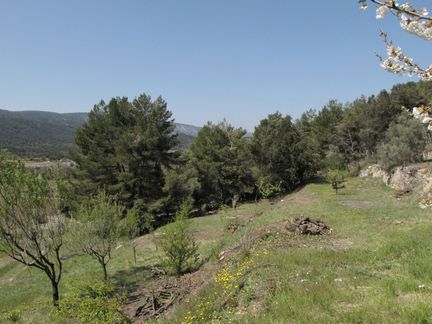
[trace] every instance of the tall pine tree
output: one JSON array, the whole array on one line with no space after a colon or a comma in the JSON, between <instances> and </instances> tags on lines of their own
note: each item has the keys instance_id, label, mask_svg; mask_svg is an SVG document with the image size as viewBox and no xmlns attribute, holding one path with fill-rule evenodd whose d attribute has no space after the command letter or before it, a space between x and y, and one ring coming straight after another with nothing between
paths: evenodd
<instances>
[{"instance_id":1,"label":"tall pine tree","mask_svg":"<svg viewBox=\"0 0 432 324\"><path fill-rule=\"evenodd\" d=\"M164 177L163 168L169 168L177 164L178 154L175 149L177 140L174 130L175 126L172 117L172 113L168 111L166 102L160 97L153 101L149 96L142 94L131 102L126 98L112 98L108 105L102 101L90 112L88 122L77 130L75 139L77 147L72 156L77 165L77 171L75 175L75 182L80 194L86 196L94 194L101 188L111 195L116 195L121 203L127 207L138 205L143 211L163 196Z\"/></svg>"}]
</instances>

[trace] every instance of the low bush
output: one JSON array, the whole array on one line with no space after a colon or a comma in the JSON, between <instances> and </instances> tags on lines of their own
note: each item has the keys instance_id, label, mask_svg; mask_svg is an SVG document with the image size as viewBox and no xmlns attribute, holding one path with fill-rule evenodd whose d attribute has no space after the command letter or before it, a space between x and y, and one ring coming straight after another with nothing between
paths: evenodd
<instances>
[{"instance_id":1,"label":"low bush","mask_svg":"<svg viewBox=\"0 0 432 324\"><path fill-rule=\"evenodd\" d=\"M120 323L128 323L127 320L119 310L121 305L121 299L116 293L112 284L100 281L92 284L78 284L71 288L71 292L62 299L59 305L59 314L61 318L70 320L74 322L83 323L111 323L115 324Z\"/></svg>"},{"instance_id":2,"label":"low bush","mask_svg":"<svg viewBox=\"0 0 432 324\"><path fill-rule=\"evenodd\" d=\"M257 183L256 184L258 191L259 195L264 199L268 199L279 195L283 192L282 184L281 182L275 183L273 183L269 177L260 177Z\"/></svg>"}]
</instances>

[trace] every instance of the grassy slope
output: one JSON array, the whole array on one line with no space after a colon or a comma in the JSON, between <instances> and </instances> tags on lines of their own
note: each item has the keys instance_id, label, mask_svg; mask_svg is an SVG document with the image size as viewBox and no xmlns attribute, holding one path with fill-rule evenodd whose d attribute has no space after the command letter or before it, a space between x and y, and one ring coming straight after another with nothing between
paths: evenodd
<instances>
[{"instance_id":1,"label":"grassy slope","mask_svg":"<svg viewBox=\"0 0 432 324\"><path fill-rule=\"evenodd\" d=\"M244 224L252 216L263 210L263 215L251 222L231 237L224 236L221 230L224 224L218 215L194 219L193 226L201 245L201 250L205 258L218 253L221 239L226 245L243 240L253 229L303 214L321 218L334 229L330 236L323 238L279 236L275 235L261 241L235 259L231 267L234 271L246 261L253 258L254 266L238 280L239 286L230 297L236 301L230 309L213 298L218 291L218 286L212 283L188 303L180 306L165 321L169 323L181 322L189 312L196 314L203 300L207 300L215 317L222 317L243 323L330 322L419 322L432 317L432 212L428 210L419 210L415 196L406 197L399 201L392 197L392 191L374 179L351 179L346 188L337 197L327 184L311 184L274 205L266 203L244 205L229 214L238 217ZM47 322L50 297L50 287L43 274L15 263L0 267L0 311L26 307L23 322ZM118 285L127 288L146 284L148 277L147 265L158 264L159 258L148 238L142 238L142 244L138 249L138 266L133 266L131 251L126 243L116 251L109 270ZM65 261L65 273L61 289L62 295L68 292L67 286L73 284L75 280L90 280L101 275L96 263L87 257L81 256ZM221 267L212 260L213 268Z\"/></svg>"},{"instance_id":2,"label":"grassy slope","mask_svg":"<svg viewBox=\"0 0 432 324\"><path fill-rule=\"evenodd\" d=\"M249 253L255 261L251 271L238 280L239 288L236 292L232 313L227 315L222 312L222 305L212 305L217 315L243 323L265 323L360 322L375 323L380 322L413 323L432 319L432 214L430 210L419 210L415 197L407 197L399 201L392 197L392 191L374 179L352 179L347 184L347 189L337 196L325 185L312 184L295 194L287 197L250 227L255 227L303 214L323 219L334 228L332 235L327 238L274 236L255 245ZM202 305L198 299L195 304L179 310L177 317L166 320L175 322L187 317L187 312L195 316ZM218 288L214 286L200 295L201 300L211 300ZM232 267L232 274L237 270L244 261L239 258ZM351 207L344 205L347 200ZM418 287L426 284L426 288Z\"/></svg>"}]
</instances>

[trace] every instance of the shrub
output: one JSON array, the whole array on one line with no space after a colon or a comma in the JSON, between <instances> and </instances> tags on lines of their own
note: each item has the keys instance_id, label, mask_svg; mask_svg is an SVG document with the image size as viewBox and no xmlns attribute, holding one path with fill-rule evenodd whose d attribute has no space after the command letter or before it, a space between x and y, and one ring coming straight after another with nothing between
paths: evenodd
<instances>
[{"instance_id":1,"label":"shrub","mask_svg":"<svg viewBox=\"0 0 432 324\"><path fill-rule=\"evenodd\" d=\"M2 316L5 321L13 322L17 322L20 321L21 317L21 313L20 311L16 309L11 309L13 310L6 311L2 313Z\"/></svg>"},{"instance_id":2,"label":"shrub","mask_svg":"<svg viewBox=\"0 0 432 324\"><path fill-rule=\"evenodd\" d=\"M405 115L401 115L395 122L391 124L385 135L385 139L378 149L378 160L381 166L388 171L393 167L421 161L423 156L423 152L426 146L426 130L420 121Z\"/></svg>"},{"instance_id":3,"label":"shrub","mask_svg":"<svg viewBox=\"0 0 432 324\"><path fill-rule=\"evenodd\" d=\"M119 309L121 305L121 299L115 292L113 285L105 282L97 282L90 285L86 284L79 284L73 287L71 293L63 298L59 306L59 315L63 318L81 323L126 323L128 322Z\"/></svg>"},{"instance_id":4,"label":"shrub","mask_svg":"<svg viewBox=\"0 0 432 324\"><path fill-rule=\"evenodd\" d=\"M192 205L192 199L186 199L181 205L176 214L175 221L166 227L164 233L157 241L157 243L165 255L165 262L168 269L170 271L177 275L182 274L195 267L198 261L198 247L194 239L190 230L190 221L188 217L190 213Z\"/></svg>"},{"instance_id":5,"label":"shrub","mask_svg":"<svg viewBox=\"0 0 432 324\"><path fill-rule=\"evenodd\" d=\"M359 162L357 161L353 161L355 162L352 162L347 166L349 174L353 177L357 177L360 173L361 169L361 166Z\"/></svg>"},{"instance_id":6,"label":"shrub","mask_svg":"<svg viewBox=\"0 0 432 324\"><path fill-rule=\"evenodd\" d=\"M326 181L330 183L333 189L334 189L337 195L338 191L338 190L343 188L345 187L340 185L345 181L345 179L348 175L347 171L338 169L332 169L327 171L325 177Z\"/></svg>"},{"instance_id":7,"label":"shrub","mask_svg":"<svg viewBox=\"0 0 432 324\"><path fill-rule=\"evenodd\" d=\"M259 194L262 198L267 199L274 197L282 193L283 191L282 184L281 182L275 183L272 182L269 177L260 177L256 185L258 189Z\"/></svg>"}]
</instances>

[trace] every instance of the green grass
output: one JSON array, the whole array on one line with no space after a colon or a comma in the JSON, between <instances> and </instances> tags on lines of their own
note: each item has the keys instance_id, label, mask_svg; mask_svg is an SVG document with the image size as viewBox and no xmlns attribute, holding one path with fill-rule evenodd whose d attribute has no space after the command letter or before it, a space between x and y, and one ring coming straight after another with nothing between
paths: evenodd
<instances>
[{"instance_id":1,"label":"green grass","mask_svg":"<svg viewBox=\"0 0 432 324\"><path fill-rule=\"evenodd\" d=\"M418 197L410 196L398 201L392 196L394 192L375 179L351 179L346 184L347 188L336 195L327 184L310 184L299 192L286 197L267 213L249 226L253 228L292 218L301 214L321 218L333 228L333 232L329 237L321 238L310 237L272 236L252 247L251 252L267 250L271 253L258 257L256 269L243 278L238 280L242 288L235 292L233 311L227 318L243 323L284 323L289 322L302 323L325 322L362 323L392 322L401 323L428 323L432 318L432 211L418 208ZM213 296L215 288L209 288L194 302L180 310L172 318L167 318L166 322L180 322L189 311L193 314L201 300ZM221 305L215 305L215 318L226 316ZM236 269L241 257L229 267ZM258 267L268 264L272 267ZM237 233L238 239L243 233Z\"/></svg>"},{"instance_id":2,"label":"green grass","mask_svg":"<svg viewBox=\"0 0 432 324\"><path fill-rule=\"evenodd\" d=\"M224 214L193 219L193 231L199 243L202 259L219 272L225 267L234 275L246 264L250 263L235 281L236 289L224 289L212 280L188 302L178 306L175 311L160 321L168 323L180 323L185 317L202 310L223 322L258 323L302 323L325 322L362 323L429 323L432 317L432 211L418 208L418 198L414 195L397 200L393 196L393 192L378 179L349 179L345 188L337 196L328 184L310 184L294 194L289 195L274 203L246 204ZM49 322L50 286L43 273L11 262L0 269L0 312L21 309L22 322ZM333 233L326 237L305 237L273 234L244 249L231 262L218 264L215 257L221 250L238 243L253 231L277 222L291 219L301 214L320 218L332 227ZM149 266L160 263L160 255L145 237L145 244L138 246L138 264L134 266L131 248L127 242L115 251L108 270L118 289L132 290L150 283ZM84 255L65 260L65 271L61 286L61 294L67 294L68 286L79 280L92 280L101 276L101 271L95 261ZM226 235L223 230L227 217L245 225L233 235Z\"/></svg>"}]
</instances>

